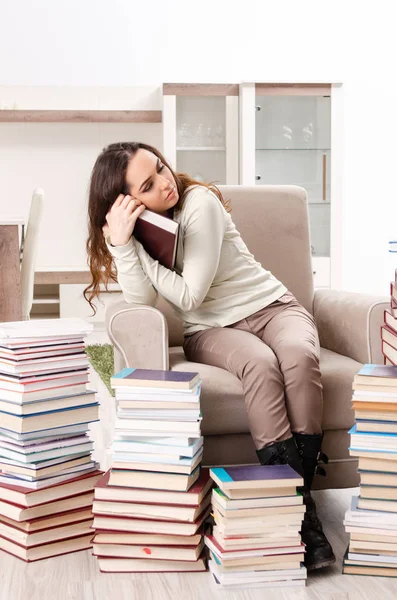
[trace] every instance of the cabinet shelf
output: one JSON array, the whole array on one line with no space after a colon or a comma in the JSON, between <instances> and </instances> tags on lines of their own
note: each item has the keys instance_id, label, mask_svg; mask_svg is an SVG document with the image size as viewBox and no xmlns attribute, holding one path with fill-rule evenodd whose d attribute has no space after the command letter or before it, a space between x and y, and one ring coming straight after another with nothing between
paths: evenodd
<instances>
[{"instance_id":1,"label":"cabinet shelf","mask_svg":"<svg viewBox=\"0 0 397 600\"><path fill-rule=\"evenodd\" d=\"M0 112L0 122L43 122L94 123L162 123L162 112L155 110L45 110L26 110L18 109L14 110L2 109Z\"/></svg>"},{"instance_id":2,"label":"cabinet shelf","mask_svg":"<svg viewBox=\"0 0 397 600\"><path fill-rule=\"evenodd\" d=\"M176 150L179 151L226 151L226 147L222 146L221 147L211 146L191 146L193 147L185 146L177 146Z\"/></svg>"},{"instance_id":3,"label":"cabinet shelf","mask_svg":"<svg viewBox=\"0 0 397 600\"><path fill-rule=\"evenodd\" d=\"M256 151L304 151L323 152L330 152L331 148L255 148Z\"/></svg>"}]
</instances>

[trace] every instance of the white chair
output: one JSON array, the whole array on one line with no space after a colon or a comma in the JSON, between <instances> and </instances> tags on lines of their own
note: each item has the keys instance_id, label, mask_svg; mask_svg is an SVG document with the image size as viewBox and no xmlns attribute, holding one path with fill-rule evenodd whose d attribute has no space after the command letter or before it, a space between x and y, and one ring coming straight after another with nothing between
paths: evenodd
<instances>
[{"instance_id":1,"label":"white chair","mask_svg":"<svg viewBox=\"0 0 397 600\"><path fill-rule=\"evenodd\" d=\"M24 240L21 267L21 290L22 312L22 320L29 320L33 302L34 280L39 234L43 211L44 199L44 192L41 188L36 188L33 193L31 202L27 228Z\"/></svg>"}]
</instances>

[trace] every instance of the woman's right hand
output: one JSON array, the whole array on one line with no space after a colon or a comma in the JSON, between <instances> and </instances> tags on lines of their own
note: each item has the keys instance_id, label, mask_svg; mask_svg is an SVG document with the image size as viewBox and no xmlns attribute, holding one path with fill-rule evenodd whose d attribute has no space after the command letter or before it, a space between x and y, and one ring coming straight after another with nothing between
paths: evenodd
<instances>
[{"instance_id":1,"label":"woman's right hand","mask_svg":"<svg viewBox=\"0 0 397 600\"><path fill-rule=\"evenodd\" d=\"M132 196L120 194L109 211L106 216L106 223L102 229L105 237L109 235L111 244L115 246L121 246L127 244L133 232L138 216L143 213L146 207L138 200L131 199Z\"/></svg>"}]
</instances>

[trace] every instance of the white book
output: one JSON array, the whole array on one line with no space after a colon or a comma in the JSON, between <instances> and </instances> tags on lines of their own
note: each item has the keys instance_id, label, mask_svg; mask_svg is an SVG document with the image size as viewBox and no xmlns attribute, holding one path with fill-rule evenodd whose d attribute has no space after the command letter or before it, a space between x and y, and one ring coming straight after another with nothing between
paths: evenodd
<instances>
[{"instance_id":1,"label":"white book","mask_svg":"<svg viewBox=\"0 0 397 600\"><path fill-rule=\"evenodd\" d=\"M80 471L87 472L95 468L95 469L99 468L97 463L91 460L84 463L80 465L76 465L59 471L54 475L50 475L49 477L38 477L34 475L17 474L9 472L5 472L4 475L12 476L16 478L20 479L24 482L49 481L50 478L57 476L61 476L68 475L74 473L77 477L80 473L81 475ZM25 485L25 483L21 483L20 485Z\"/></svg>"},{"instance_id":2,"label":"white book","mask_svg":"<svg viewBox=\"0 0 397 600\"><path fill-rule=\"evenodd\" d=\"M25 455L35 454L39 452L50 450L67 446L73 447L72 446L90 441L90 439L86 433L83 434L57 440L52 440L47 441L43 440L40 444L26 444L25 446L21 447L5 442L0 442L0 454L2 449L7 449Z\"/></svg>"},{"instance_id":3,"label":"white book","mask_svg":"<svg viewBox=\"0 0 397 600\"><path fill-rule=\"evenodd\" d=\"M99 468L99 464L94 462L94 466L91 466L87 469L77 469L76 472L67 474L54 476L49 478L33 481L27 481L14 477L0 475L0 484L3 484L26 487L32 490L38 490L73 479L78 476L95 471Z\"/></svg>"},{"instance_id":4,"label":"white book","mask_svg":"<svg viewBox=\"0 0 397 600\"><path fill-rule=\"evenodd\" d=\"M146 434L135 436L132 432L122 430L115 432L114 441L123 441L156 444L185 446L189 446L197 440L197 436L178 436L169 436L159 435L153 432Z\"/></svg>"},{"instance_id":5,"label":"white book","mask_svg":"<svg viewBox=\"0 0 397 600\"><path fill-rule=\"evenodd\" d=\"M69 438L73 434L80 432L85 434L89 429L89 423L81 423L79 424L66 426L49 429L46 429L29 433L23 433L21 434L10 430L0 429L0 436L11 438L10 440L23 441L33 440L35 439L53 437L53 439L59 439L62 437L68 437L63 434L69 434Z\"/></svg>"},{"instance_id":6,"label":"white book","mask_svg":"<svg viewBox=\"0 0 397 600\"><path fill-rule=\"evenodd\" d=\"M377 562L382 563L380 562L392 563L397 565L397 555L387 554L389 555L375 554L370 554L352 553L348 552L348 559L360 562L364 561L369 562Z\"/></svg>"},{"instance_id":7,"label":"white book","mask_svg":"<svg viewBox=\"0 0 397 600\"><path fill-rule=\"evenodd\" d=\"M301 541L297 544L289 546L287 545L279 547L274 547L266 548L266 547L255 549L233 550L228 550L220 553L218 546L214 544L212 539L207 534L204 538L205 544L210 550L213 553L220 557L227 567L227 560L232 560L241 558L280 555L284 555L286 554L291 555L291 560L294 560L294 554L300 554L304 552L305 548Z\"/></svg>"},{"instance_id":8,"label":"white book","mask_svg":"<svg viewBox=\"0 0 397 600\"><path fill-rule=\"evenodd\" d=\"M197 402L200 396L201 386L199 382L196 386L190 389L167 388L153 387L142 387L134 386L134 387L125 385L121 386L112 386L115 391L115 395L116 399L154 400L157 401L176 401Z\"/></svg>"},{"instance_id":9,"label":"white book","mask_svg":"<svg viewBox=\"0 0 397 600\"><path fill-rule=\"evenodd\" d=\"M16 339L26 338L29 339L37 337L52 337L56 338L62 336L87 336L93 329L93 324L78 318L60 318L58 319L37 319L25 321L8 322L0 324L0 343Z\"/></svg>"},{"instance_id":10,"label":"white book","mask_svg":"<svg viewBox=\"0 0 397 600\"><path fill-rule=\"evenodd\" d=\"M123 409L118 406L116 413L120 418L148 419L165 420L170 421L174 420L179 421L197 421L201 415L200 410L192 410L188 411L178 410L169 411L156 409L154 410L139 410Z\"/></svg>"},{"instance_id":11,"label":"white book","mask_svg":"<svg viewBox=\"0 0 397 600\"><path fill-rule=\"evenodd\" d=\"M144 420L120 418L116 417L115 424L116 430L139 431L157 431L163 434L169 431L176 432L182 432L185 434L196 434L200 432L201 419L193 422L187 421L180 422L176 421L152 420Z\"/></svg>"},{"instance_id":12,"label":"white book","mask_svg":"<svg viewBox=\"0 0 397 600\"><path fill-rule=\"evenodd\" d=\"M362 401L366 401L363 399L368 399L369 402L373 401L373 396L380 397L386 399L383 401L388 401L389 398L391 402L397 401L397 391L393 391L389 392L377 391L375 387L373 391L361 390L357 390L353 392L353 398Z\"/></svg>"},{"instance_id":13,"label":"white book","mask_svg":"<svg viewBox=\"0 0 397 600\"><path fill-rule=\"evenodd\" d=\"M242 571L227 573L219 569L215 561L211 560L210 559L209 564L210 571L215 574L218 580L223 583L236 583L251 582L274 581L300 579L307 579L307 572L305 567L303 566L297 569L280 569L260 571Z\"/></svg>"},{"instance_id":14,"label":"white book","mask_svg":"<svg viewBox=\"0 0 397 600\"><path fill-rule=\"evenodd\" d=\"M149 467L151 464L156 463L173 465L184 466L191 466L195 463L197 459L201 458L203 453L202 448L192 457L184 457L174 456L170 457L167 455L155 455L135 453L124 454L115 452L111 454L112 461L119 462L130 462L147 463Z\"/></svg>"},{"instance_id":15,"label":"white book","mask_svg":"<svg viewBox=\"0 0 397 600\"><path fill-rule=\"evenodd\" d=\"M40 452L33 454L25 455L4 449L0 449L0 458L9 458L18 461L22 464L35 462L36 463L44 460L84 453L93 450L93 441L88 441L88 442L71 446Z\"/></svg>"},{"instance_id":16,"label":"white book","mask_svg":"<svg viewBox=\"0 0 397 600\"><path fill-rule=\"evenodd\" d=\"M132 429L128 431L122 430L116 430L117 433L121 433L125 435L129 434L133 437L138 439L140 437L144 438L156 436L156 432L152 430L154 429L148 430L144 430ZM176 437L180 436L183 440L187 435L191 438L198 438L202 436L200 432L195 433L191 432L179 431L181 432L175 431L169 431L169 436ZM159 432L159 435L164 435L164 432Z\"/></svg>"},{"instance_id":17,"label":"white book","mask_svg":"<svg viewBox=\"0 0 397 600\"><path fill-rule=\"evenodd\" d=\"M345 531L348 533L366 534L380 536L388 536L397 537L397 526L388 525L379 523L379 524L368 523L366 524L352 523L346 519L342 521L345 527Z\"/></svg>"},{"instance_id":18,"label":"white book","mask_svg":"<svg viewBox=\"0 0 397 600\"><path fill-rule=\"evenodd\" d=\"M14 364L0 360L0 369L2 373L17 375L28 373L31 376L40 375L44 373L53 373L57 371L69 371L73 373L76 370L88 367L90 364L87 358L83 357L79 358L72 358L74 359L65 358L61 360L55 359L46 359L46 361L37 362L29 364L22 363Z\"/></svg>"},{"instance_id":19,"label":"white book","mask_svg":"<svg viewBox=\"0 0 397 600\"><path fill-rule=\"evenodd\" d=\"M32 471L32 475L35 473L39 473L42 469L56 465L59 465L68 461L90 456L90 451L86 452L78 453L71 456L63 456L53 459L44 460L37 463L21 463L21 461L0 457L0 463L3 465L9 465L11 471L13 467L22 467L26 469L30 469Z\"/></svg>"},{"instance_id":20,"label":"white book","mask_svg":"<svg viewBox=\"0 0 397 600\"><path fill-rule=\"evenodd\" d=\"M203 445L203 437L198 438L194 439L190 445L182 445L178 446L174 444L163 444L161 443L157 444L144 441L140 442L124 441L115 440L113 443L112 448L114 452L137 453L144 453L157 455L167 455L185 457L193 457Z\"/></svg>"}]
</instances>

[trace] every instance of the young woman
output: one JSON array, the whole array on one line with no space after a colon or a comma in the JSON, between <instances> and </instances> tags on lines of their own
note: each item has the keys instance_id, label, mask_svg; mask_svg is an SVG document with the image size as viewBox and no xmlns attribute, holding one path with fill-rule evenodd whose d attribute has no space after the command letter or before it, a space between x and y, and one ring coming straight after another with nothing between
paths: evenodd
<instances>
[{"instance_id":1,"label":"young woman","mask_svg":"<svg viewBox=\"0 0 397 600\"><path fill-rule=\"evenodd\" d=\"M142 143L116 143L105 148L94 165L89 194L89 233L87 248L93 281L84 293L89 303L97 296L102 278L117 279L127 302L154 305L158 293L172 304L184 323L184 350L188 360L217 366L228 370L241 380L251 433L261 464L288 464L304 478L305 485L301 488L306 510L301 532L306 547L305 564L309 570L331 565L336 559L323 531L310 490L319 459L328 460L321 450L322 434L322 389L319 365L319 344L314 320L282 283L257 262L244 243L227 210L228 206L218 189L193 180L187 174L174 173L158 149ZM180 224L179 248L175 271L169 270L152 259L133 235L135 221L146 208L175 220Z\"/></svg>"}]
</instances>

